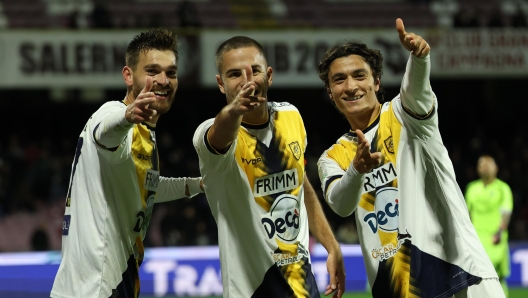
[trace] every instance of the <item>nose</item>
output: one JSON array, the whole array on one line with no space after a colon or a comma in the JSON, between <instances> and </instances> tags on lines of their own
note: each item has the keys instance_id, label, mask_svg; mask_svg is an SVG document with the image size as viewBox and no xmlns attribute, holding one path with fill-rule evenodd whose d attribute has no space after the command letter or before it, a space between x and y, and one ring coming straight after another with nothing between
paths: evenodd
<instances>
[{"instance_id":1,"label":"nose","mask_svg":"<svg viewBox=\"0 0 528 298\"><path fill-rule=\"evenodd\" d=\"M169 84L168 76L167 76L165 72L160 72L162 73L157 74L154 78L153 82L156 83L161 86L165 86Z\"/></svg>"},{"instance_id":2,"label":"nose","mask_svg":"<svg viewBox=\"0 0 528 298\"><path fill-rule=\"evenodd\" d=\"M349 77L348 77L345 83L345 88L346 92L348 92L355 93L358 89L358 87L355 80L353 78Z\"/></svg>"}]
</instances>

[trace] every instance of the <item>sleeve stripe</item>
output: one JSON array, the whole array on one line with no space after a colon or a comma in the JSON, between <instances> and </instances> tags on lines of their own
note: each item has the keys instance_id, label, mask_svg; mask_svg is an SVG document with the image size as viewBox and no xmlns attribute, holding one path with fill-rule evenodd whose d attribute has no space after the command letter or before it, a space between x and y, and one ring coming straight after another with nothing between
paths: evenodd
<instances>
[{"instance_id":1,"label":"sleeve stripe","mask_svg":"<svg viewBox=\"0 0 528 298\"><path fill-rule=\"evenodd\" d=\"M229 149L231 145L231 144L222 150L219 151L214 148L210 143L208 139L208 133L211 127L209 127L206 131L204 135L204 142L207 148L212 154L219 155L226 154Z\"/></svg>"},{"instance_id":2,"label":"sleeve stripe","mask_svg":"<svg viewBox=\"0 0 528 298\"><path fill-rule=\"evenodd\" d=\"M434 104L431 110L430 110L428 114L422 116L414 113L403 105L403 102L402 105L401 105L404 111L410 116L418 120L425 120L431 117L435 114L435 107Z\"/></svg>"},{"instance_id":3,"label":"sleeve stripe","mask_svg":"<svg viewBox=\"0 0 528 298\"><path fill-rule=\"evenodd\" d=\"M336 176L332 176L328 177L327 182L326 180L325 186L323 192L324 197L326 198L326 194L327 190L331 183L338 179L342 178L343 175L334 175Z\"/></svg>"},{"instance_id":4,"label":"sleeve stripe","mask_svg":"<svg viewBox=\"0 0 528 298\"><path fill-rule=\"evenodd\" d=\"M100 143L98 141L96 137L96 132L100 124L100 123L94 128L93 133L93 138L96 144L102 148L109 151L114 152L120 147L108 148L106 147Z\"/></svg>"}]
</instances>

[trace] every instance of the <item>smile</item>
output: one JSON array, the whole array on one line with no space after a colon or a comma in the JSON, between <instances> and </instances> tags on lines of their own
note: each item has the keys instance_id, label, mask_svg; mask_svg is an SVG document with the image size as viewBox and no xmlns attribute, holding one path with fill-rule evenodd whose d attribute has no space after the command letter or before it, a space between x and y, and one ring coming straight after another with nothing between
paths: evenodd
<instances>
[{"instance_id":1,"label":"smile","mask_svg":"<svg viewBox=\"0 0 528 298\"><path fill-rule=\"evenodd\" d=\"M154 91L155 96L156 95L163 96L167 96L168 92L169 91Z\"/></svg>"},{"instance_id":2,"label":"smile","mask_svg":"<svg viewBox=\"0 0 528 298\"><path fill-rule=\"evenodd\" d=\"M352 97L345 98L342 100L347 101L355 101L360 99L365 96L364 95L364 94L360 95L359 95Z\"/></svg>"}]
</instances>

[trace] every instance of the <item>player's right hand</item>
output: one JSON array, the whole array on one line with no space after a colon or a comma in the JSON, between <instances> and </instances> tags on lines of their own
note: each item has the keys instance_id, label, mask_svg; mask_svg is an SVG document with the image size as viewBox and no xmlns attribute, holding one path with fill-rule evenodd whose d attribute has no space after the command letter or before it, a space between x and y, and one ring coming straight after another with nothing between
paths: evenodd
<instances>
[{"instance_id":1,"label":"player's right hand","mask_svg":"<svg viewBox=\"0 0 528 298\"><path fill-rule=\"evenodd\" d=\"M244 70L242 70L243 84L244 84L233 101L229 105L231 106L231 110L238 115L243 115L258 108L263 103L267 100L263 97L258 97L253 95L255 90L255 83L253 80L253 73L250 65L246 65Z\"/></svg>"},{"instance_id":2,"label":"player's right hand","mask_svg":"<svg viewBox=\"0 0 528 298\"><path fill-rule=\"evenodd\" d=\"M430 46L423 37L414 33L405 31L403 20L400 18L396 18L396 29L398 33L400 41L403 47L414 55L418 57L423 57L427 56L430 52Z\"/></svg>"},{"instance_id":3,"label":"player's right hand","mask_svg":"<svg viewBox=\"0 0 528 298\"><path fill-rule=\"evenodd\" d=\"M361 174L369 173L372 169L380 165L382 156L380 152L370 153L370 144L360 129L356 129L356 133L358 137L358 144L356 154L352 162L355 169Z\"/></svg>"},{"instance_id":4,"label":"player's right hand","mask_svg":"<svg viewBox=\"0 0 528 298\"><path fill-rule=\"evenodd\" d=\"M154 93L150 91L152 87L153 83L152 77L147 76L145 86L133 103L130 103L127 107L125 114L126 120L131 123L136 123L136 124L151 120L153 116L157 115L157 111L153 109L149 109L149 105L157 100Z\"/></svg>"}]
</instances>

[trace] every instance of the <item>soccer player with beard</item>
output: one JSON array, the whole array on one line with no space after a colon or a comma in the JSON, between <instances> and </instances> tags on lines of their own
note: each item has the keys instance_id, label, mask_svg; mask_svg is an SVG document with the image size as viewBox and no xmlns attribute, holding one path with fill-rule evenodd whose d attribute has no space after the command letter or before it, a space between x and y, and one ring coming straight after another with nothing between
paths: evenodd
<instances>
[{"instance_id":1,"label":"soccer player with beard","mask_svg":"<svg viewBox=\"0 0 528 298\"><path fill-rule=\"evenodd\" d=\"M218 89L226 96L227 104L214 119L205 120L196 130L193 142L199 156L201 173L203 177L206 196L218 226L221 265L224 297L312 297L321 297L312 271L308 243L309 230L328 252L327 267L330 277L330 283L326 289L326 295L334 293L333 297L341 297L345 289L345 275L342 255L338 244L325 217L315 192L308 180L305 171L305 152L307 144L305 127L298 110L288 102L268 102L267 91L272 82L272 68L268 66L261 45L253 39L242 36L236 36L222 43L216 53Z\"/></svg>"},{"instance_id":2,"label":"soccer player with beard","mask_svg":"<svg viewBox=\"0 0 528 298\"><path fill-rule=\"evenodd\" d=\"M396 27L402 47L410 53L399 95L390 101L384 103L381 82L383 56L378 50L370 49L364 44L349 41L330 47L319 65L319 74L326 87L330 100L349 122L351 129L321 156L318 163L320 179L326 201L337 214L344 216L355 214L362 250L373 297L452 297L495 298L504 297L497 275L471 223L462 193L457 183L453 167L446 148L443 144L438 125L438 108L440 104L432 90L429 79L431 63L429 44L419 35L405 31L403 21L397 18Z\"/></svg>"},{"instance_id":3,"label":"soccer player with beard","mask_svg":"<svg viewBox=\"0 0 528 298\"><path fill-rule=\"evenodd\" d=\"M124 100L105 103L92 115L79 136L68 189L62 233L62 260L51 291L51 297L102 297L138 298L140 290L138 271L144 256L143 240L150 220L154 203L194 196L201 191L201 178L168 178L160 176L158 155L155 133L156 123L161 115L168 112L174 100L178 85L177 74L178 55L175 36L170 30L154 29L136 35L128 46L126 54L126 65L121 72L128 89Z\"/></svg>"}]
</instances>

